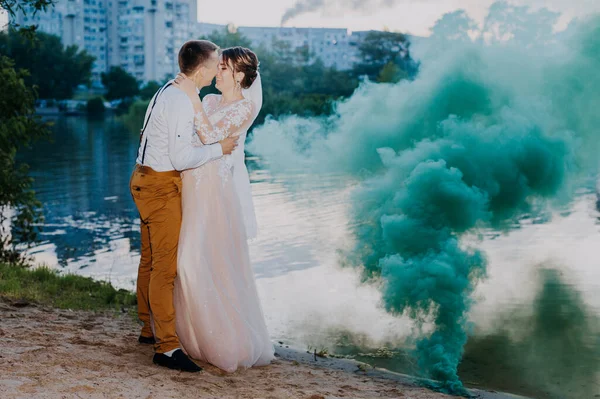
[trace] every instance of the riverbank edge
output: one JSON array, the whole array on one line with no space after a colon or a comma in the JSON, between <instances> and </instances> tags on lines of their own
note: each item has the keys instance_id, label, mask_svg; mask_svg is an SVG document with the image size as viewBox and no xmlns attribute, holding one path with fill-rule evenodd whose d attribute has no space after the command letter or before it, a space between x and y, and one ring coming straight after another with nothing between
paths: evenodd
<instances>
[{"instance_id":1,"label":"riverbank edge","mask_svg":"<svg viewBox=\"0 0 600 399\"><path fill-rule=\"evenodd\" d=\"M134 294L126 290L117 290L111 284L72 274L63 274L56 270L42 266L38 267L10 264L0 262L0 314L6 317L6 312L11 311L11 317L19 317L20 309L38 308L47 313L64 311L71 312L78 312L82 318L92 319L101 315L108 315L112 318L125 318L130 338L134 336L138 327ZM280 343L275 345L277 360L295 368L299 366L314 370L321 369L342 372L350 376L368 377L374 384L382 380L391 382L407 389L418 389L428 385L426 380L377 368L355 360L318 356ZM508 399L525 397L493 391L470 389L474 397L485 399ZM5 328L0 331L0 338L14 334ZM430 392L437 397L449 397L441 394ZM46 334L52 333L43 330L37 333ZM5 346L9 354L11 350L10 345Z\"/></svg>"}]
</instances>

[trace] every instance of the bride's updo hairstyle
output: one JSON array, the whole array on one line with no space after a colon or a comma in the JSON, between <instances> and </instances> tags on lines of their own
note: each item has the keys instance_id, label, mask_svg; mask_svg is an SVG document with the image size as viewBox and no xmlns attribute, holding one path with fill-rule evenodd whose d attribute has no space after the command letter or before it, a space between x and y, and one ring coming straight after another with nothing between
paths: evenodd
<instances>
[{"instance_id":1,"label":"bride's updo hairstyle","mask_svg":"<svg viewBox=\"0 0 600 399\"><path fill-rule=\"evenodd\" d=\"M245 89L249 88L257 77L259 66L259 62L255 53L249 49L237 46L239 47L233 47L222 50L222 55L223 61L227 66L232 65L234 74L237 72L244 72L244 78L240 83L241 87Z\"/></svg>"}]
</instances>

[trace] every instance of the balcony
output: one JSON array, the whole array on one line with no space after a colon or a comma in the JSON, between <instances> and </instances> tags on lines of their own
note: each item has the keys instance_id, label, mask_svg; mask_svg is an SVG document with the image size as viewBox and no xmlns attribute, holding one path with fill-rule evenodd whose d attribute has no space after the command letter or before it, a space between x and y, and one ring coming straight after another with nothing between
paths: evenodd
<instances>
[{"instance_id":1,"label":"balcony","mask_svg":"<svg viewBox=\"0 0 600 399\"><path fill-rule=\"evenodd\" d=\"M145 59L143 55L141 56L134 56L134 65L140 67L138 66L143 66L145 62Z\"/></svg>"}]
</instances>

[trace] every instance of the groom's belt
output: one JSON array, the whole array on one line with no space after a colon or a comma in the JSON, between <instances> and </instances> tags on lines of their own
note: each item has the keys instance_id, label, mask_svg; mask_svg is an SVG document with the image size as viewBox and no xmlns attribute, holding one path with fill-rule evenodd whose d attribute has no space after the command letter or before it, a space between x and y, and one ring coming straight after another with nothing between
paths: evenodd
<instances>
[{"instance_id":1,"label":"groom's belt","mask_svg":"<svg viewBox=\"0 0 600 399\"><path fill-rule=\"evenodd\" d=\"M179 171L174 170L170 171L158 172L147 166L143 166L138 164L136 164L135 170L140 173L144 174L157 176L162 177L180 177L181 175Z\"/></svg>"}]
</instances>

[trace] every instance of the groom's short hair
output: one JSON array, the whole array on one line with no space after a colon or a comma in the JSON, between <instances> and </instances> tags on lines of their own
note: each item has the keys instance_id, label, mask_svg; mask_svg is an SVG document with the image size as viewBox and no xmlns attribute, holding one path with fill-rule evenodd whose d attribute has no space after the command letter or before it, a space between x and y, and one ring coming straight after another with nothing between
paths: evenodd
<instances>
[{"instance_id":1,"label":"groom's short hair","mask_svg":"<svg viewBox=\"0 0 600 399\"><path fill-rule=\"evenodd\" d=\"M212 53L219 49L218 45L206 40L193 40L185 43L179 51L178 60L180 71L186 74L193 72L207 61Z\"/></svg>"}]
</instances>

